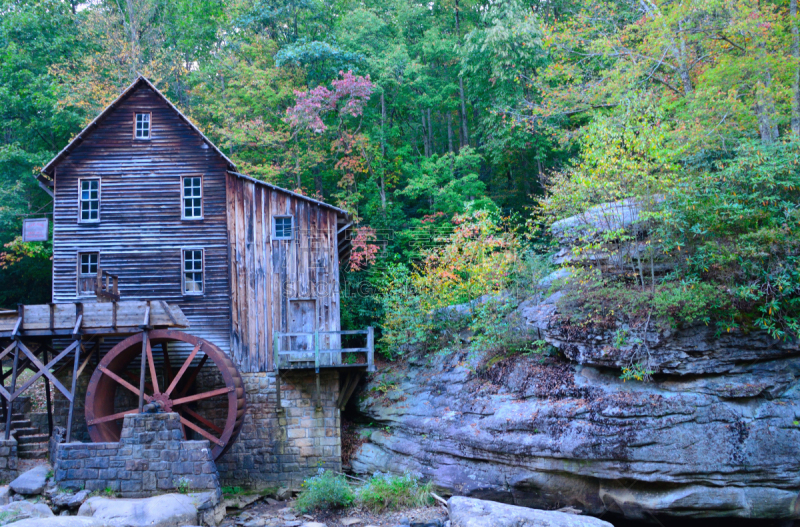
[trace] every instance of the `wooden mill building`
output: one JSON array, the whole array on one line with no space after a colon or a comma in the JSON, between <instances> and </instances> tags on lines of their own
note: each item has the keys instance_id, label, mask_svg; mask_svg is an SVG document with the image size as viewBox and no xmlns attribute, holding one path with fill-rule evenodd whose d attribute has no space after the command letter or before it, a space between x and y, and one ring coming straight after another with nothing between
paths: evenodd
<instances>
[{"instance_id":1,"label":"wooden mill building","mask_svg":"<svg viewBox=\"0 0 800 527\"><path fill-rule=\"evenodd\" d=\"M358 361L342 361L339 286L340 260L349 254L350 217L345 210L239 173L234 163L218 148L149 81L141 76L45 166L38 180L54 198L53 233L53 304L108 303L115 316L117 301L163 302L180 308L189 325L185 332L210 342L230 357L244 380L248 408L238 440L217 462L223 482L257 486L300 481L304 475L320 466L340 467L339 410L352 392L358 377L349 373L372 368L372 333L365 331ZM99 358L125 335L109 335L98 349ZM177 348L170 352L182 360L192 348Z\"/></svg>"}]
</instances>

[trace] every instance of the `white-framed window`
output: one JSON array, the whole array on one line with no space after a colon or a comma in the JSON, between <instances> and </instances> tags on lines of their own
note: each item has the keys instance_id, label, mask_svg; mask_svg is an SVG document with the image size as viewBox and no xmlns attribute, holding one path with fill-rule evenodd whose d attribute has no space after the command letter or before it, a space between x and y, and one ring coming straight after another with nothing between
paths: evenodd
<instances>
[{"instance_id":1,"label":"white-framed window","mask_svg":"<svg viewBox=\"0 0 800 527\"><path fill-rule=\"evenodd\" d=\"M204 249L188 248L182 250L183 295L202 295L204 292Z\"/></svg>"},{"instance_id":2,"label":"white-framed window","mask_svg":"<svg viewBox=\"0 0 800 527\"><path fill-rule=\"evenodd\" d=\"M151 113L136 113L135 118L134 139L150 139L151 135Z\"/></svg>"},{"instance_id":3,"label":"white-framed window","mask_svg":"<svg viewBox=\"0 0 800 527\"><path fill-rule=\"evenodd\" d=\"M80 189L79 194L79 222L99 222L100 198L100 181L97 177L93 179L83 179L79 180Z\"/></svg>"},{"instance_id":4,"label":"white-framed window","mask_svg":"<svg viewBox=\"0 0 800 527\"><path fill-rule=\"evenodd\" d=\"M202 177L198 176L186 176L182 178L182 218L187 219L200 219L203 217L202 198Z\"/></svg>"},{"instance_id":5,"label":"white-framed window","mask_svg":"<svg viewBox=\"0 0 800 527\"><path fill-rule=\"evenodd\" d=\"M95 252L83 252L78 254L78 293L80 296L95 295L96 281L99 263L99 253Z\"/></svg>"},{"instance_id":6,"label":"white-framed window","mask_svg":"<svg viewBox=\"0 0 800 527\"><path fill-rule=\"evenodd\" d=\"M283 240L293 239L293 218L290 216L273 216L273 225L274 239Z\"/></svg>"}]
</instances>

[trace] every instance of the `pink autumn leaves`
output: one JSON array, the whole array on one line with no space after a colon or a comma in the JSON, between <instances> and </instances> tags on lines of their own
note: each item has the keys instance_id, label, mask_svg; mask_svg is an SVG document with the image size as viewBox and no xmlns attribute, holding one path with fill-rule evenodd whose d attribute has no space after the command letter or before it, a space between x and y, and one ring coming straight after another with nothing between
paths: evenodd
<instances>
[{"instance_id":1,"label":"pink autumn leaves","mask_svg":"<svg viewBox=\"0 0 800 527\"><path fill-rule=\"evenodd\" d=\"M293 129L306 129L318 134L322 133L328 128L322 118L332 112L336 113L340 119L350 116L355 117L362 115L363 110L373 91L373 85L368 74L366 77L352 75L352 71L345 72L339 71L341 78L331 82L331 90L324 86L319 86L307 91L294 91L297 98L296 105L287 109L287 121Z\"/></svg>"}]
</instances>

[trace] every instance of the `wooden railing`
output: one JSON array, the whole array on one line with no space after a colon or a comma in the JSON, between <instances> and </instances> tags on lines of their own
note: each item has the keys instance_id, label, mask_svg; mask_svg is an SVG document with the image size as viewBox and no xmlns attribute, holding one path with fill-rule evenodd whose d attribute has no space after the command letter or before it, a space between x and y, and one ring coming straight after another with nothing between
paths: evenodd
<instances>
[{"instance_id":1,"label":"wooden railing","mask_svg":"<svg viewBox=\"0 0 800 527\"><path fill-rule=\"evenodd\" d=\"M284 369L298 369L298 366L292 367L292 363L309 363L313 362L315 371L319 373L320 368L361 367L366 366L369 373L375 371L374 358L374 327L369 327L365 330L333 331L299 332L273 332L273 364L276 372L281 370L281 358L285 356L287 365ZM366 347L342 348L340 343L338 348L320 349L321 336L332 336L331 341L341 342L341 338L335 338L350 335L366 335ZM311 340L312 349L282 349L281 344L285 338L305 338ZM348 353L366 353L366 363L344 363L341 359L341 355Z\"/></svg>"},{"instance_id":2,"label":"wooden railing","mask_svg":"<svg viewBox=\"0 0 800 527\"><path fill-rule=\"evenodd\" d=\"M98 298L102 298L116 301L120 301L120 297L118 287L118 276L101 269L98 269L97 275L95 292Z\"/></svg>"}]
</instances>

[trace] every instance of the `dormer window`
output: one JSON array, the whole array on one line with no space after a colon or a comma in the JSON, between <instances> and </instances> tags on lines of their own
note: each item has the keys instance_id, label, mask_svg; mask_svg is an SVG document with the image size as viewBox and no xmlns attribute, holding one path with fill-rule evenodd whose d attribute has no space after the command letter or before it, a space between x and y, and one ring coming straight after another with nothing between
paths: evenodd
<instances>
[{"instance_id":1,"label":"dormer window","mask_svg":"<svg viewBox=\"0 0 800 527\"><path fill-rule=\"evenodd\" d=\"M146 140L150 139L151 135L151 113L135 113L135 133L134 135L135 139Z\"/></svg>"},{"instance_id":2,"label":"dormer window","mask_svg":"<svg viewBox=\"0 0 800 527\"><path fill-rule=\"evenodd\" d=\"M274 235L274 239L281 240L288 240L292 239L292 216L273 216Z\"/></svg>"}]
</instances>

